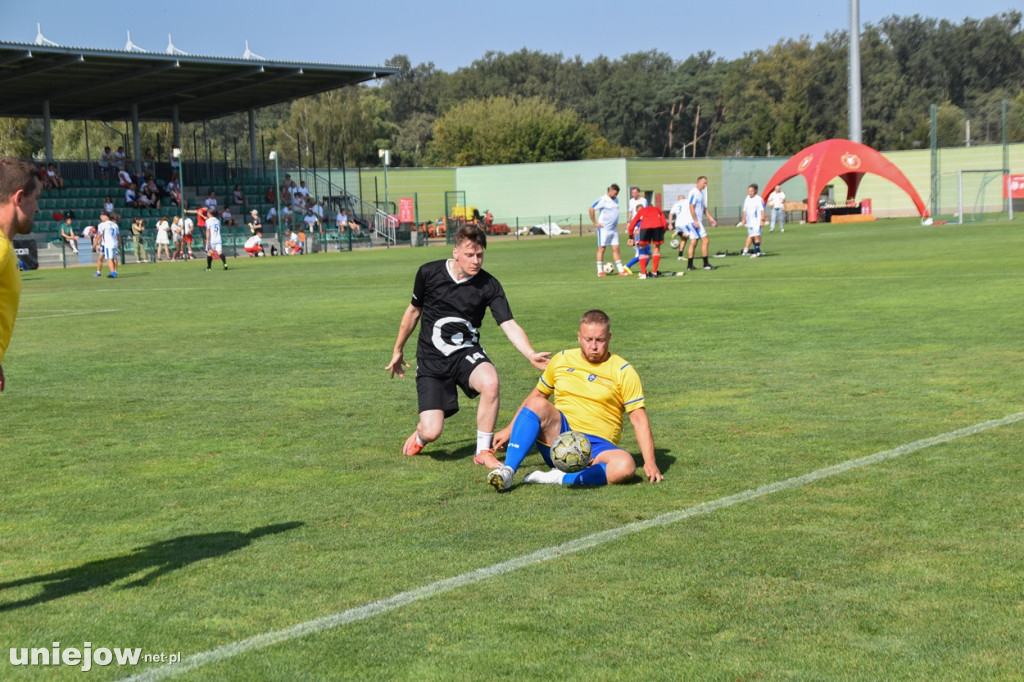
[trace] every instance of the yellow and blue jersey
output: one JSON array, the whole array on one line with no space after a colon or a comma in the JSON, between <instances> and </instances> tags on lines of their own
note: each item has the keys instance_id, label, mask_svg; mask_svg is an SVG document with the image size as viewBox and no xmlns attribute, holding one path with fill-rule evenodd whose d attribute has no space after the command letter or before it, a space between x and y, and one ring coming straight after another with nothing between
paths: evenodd
<instances>
[{"instance_id":1,"label":"yellow and blue jersey","mask_svg":"<svg viewBox=\"0 0 1024 682\"><path fill-rule=\"evenodd\" d=\"M544 395L553 396L555 407L563 413L573 429L603 438L617 445L622 435L622 415L645 406L643 391L640 379L632 365L618 355L612 354L602 363L594 364L585 359L580 348L561 351L552 357L536 387Z\"/></svg>"},{"instance_id":2,"label":"yellow and blue jersey","mask_svg":"<svg viewBox=\"0 0 1024 682\"><path fill-rule=\"evenodd\" d=\"M21 288L21 281L18 269L18 258L14 251L12 243L0 232L0 364L2 362L12 334L15 320L18 311Z\"/></svg>"}]
</instances>

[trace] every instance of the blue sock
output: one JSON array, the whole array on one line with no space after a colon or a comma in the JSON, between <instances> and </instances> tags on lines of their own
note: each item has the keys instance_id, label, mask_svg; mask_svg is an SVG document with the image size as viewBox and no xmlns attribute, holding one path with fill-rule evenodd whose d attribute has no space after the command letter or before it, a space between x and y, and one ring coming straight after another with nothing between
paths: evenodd
<instances>
[{"instance_id":1,"label":"blue sock","mask_svg":"<svg viewBox=\"0 0 1024 682\"><path fill-rule=\"evenodd\" d=\"M634 258L627 263L626 266L627 267L631 268L638 263L640 259L639 256L634 256Z\"/></svg>"},{"instance_id":2,"label":"blue sock","mask_svg":"<svg viewBox=\"0 0 1024 682\"><path fill-rule=\"evenodd\" d=\"M607 484L606 467L606 463L597 463L579 472L567 474L563 477L562 485L589 485L598 486Z\"/></svg>"},{"instance_id":3,"label":"blue sock","mask_svg":"<svg viewBox=\"0 0 1024 682\"><path fill-rule=\"evenodd\" d=\"M541 425L539 417L531 410L525 407L520 410L513 423L504 463L515 471L532 448L540 433Z\"/></svg>"}]
</instances>

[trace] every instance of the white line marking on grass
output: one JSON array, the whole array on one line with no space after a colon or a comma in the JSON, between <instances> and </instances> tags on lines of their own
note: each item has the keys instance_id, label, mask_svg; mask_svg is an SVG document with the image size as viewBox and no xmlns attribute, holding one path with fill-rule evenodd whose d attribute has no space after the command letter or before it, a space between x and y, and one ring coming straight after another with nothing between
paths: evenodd
<instances>
[{"instance_id":1,"label":"white line marking on grass","mask_svg":"<svg viewBox=\"0 0 1024 682\"><path fill-rule=\"evenodd\" d=\"M368 604L278 630L257 635L193 655L179 663L160 666L124 679L132 682L149 682L164 679L273 645L367 619L437 595L608 543L651 528L667 526L700 515L707 515L719 510L783 491L802 487L814 482L901 456L936 445L945 443L1024 420L1024 411L1000 419L983 422L972 426L899 446L895 448L814 471L810 473L747 490L740 493L579 538L506 561L439 581Z\"/></svg>"},{"instance_id":2,"label":"white line marking on grass","mask_svg":"<svg viewBox=\"0 0 1024 682\"><path fill-rule=\"evenodd\" d=\"M100 310L80 311L63 311L55 314L41 315L24 315L18 317L18 321L39 319L43 319L76 316L97 314L114 313L121 311L118 309L98 309Z\"/></svg>"}]
</instances>

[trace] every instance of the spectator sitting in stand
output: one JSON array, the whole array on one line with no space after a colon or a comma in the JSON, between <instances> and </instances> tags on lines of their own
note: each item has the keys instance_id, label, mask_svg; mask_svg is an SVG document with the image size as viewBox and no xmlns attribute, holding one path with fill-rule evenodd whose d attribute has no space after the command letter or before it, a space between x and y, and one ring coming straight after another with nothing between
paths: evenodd
<instances>
[{"instance_id":1,"label":"spectator sitting in stand","mask_svg":"<svg viewBox=\"0 0 1024 682\"><path fill-rule=\"evenodd\" d=\"M267 213L266 220L268 224L277 225L277 211L275 207L271 206Z\"/></svg>"},{"instance_id":2,"label":"spectator sitting in stand","mask_svg":"<svg viewBox=\"0 0 1024 682\"><path fill-rule=\"evenodd\" d=\"M105 199L102 212L108 215L112 214L114 211L114 206L112 198L108 195Z\"/></svg>"},{"instance_id":3,"label":"spectator sitting in stand","mask_svg":"<svg viewBox=\"0 0 1024 682\"><path fill-rule=\"evenodd\" d=\"M137 208L139 207L139 202L136 185L131 183L125 191L125 205L130 207Z\"/></svg>"},{"instance_id":4,"label":"spectator sitting in stand","mask_svg":"<svg viewBox=\"0 0 1024 682\"><path fill-rule=\"evenodd\" d=\"M287 204L282 205L281 212L281 224L291 227L293 220L293 214L291 210Z\"/></svg>"},{"instance_id":5,"label":"spectator sitting in stand","mask_svg":"<svg viewBox=\"0 0 1024 682\"><path fill-rule=\"evenodd\" d=\"M98 164L100 179L103 180L107 180L111 172L111 167L113 160L113 155L109 146L105 146L103 151L100 155Z\"/></svg>"},{"instance_id":6,"label":"spectator sitting in stand","mask_svg":"<svg viewBox=\"0 0 1024 682\"><path fill-rule=\"evenodd\" d=\"M234 205L238 205L242 206L247 209L248 207L248 202L242 190L240 185L236 185L232 192L232 200Z\"/></svg>"},{"instance_id":7,"label":"spectator sitting in stand","mask_svg":"<svg viewBox=\"0 0 1024 682\"><path fill-rule=\"evenodd\" d=\"M170 198L173 204L180 206L181 198L181 190L177 173L175 173L165 186L165 192Z\"/></svg>"},{"instance_id":8,"label":"spectator sitting in stand","mask_svg":"<svg viewBox=\"0 0 1024 682\"><path fill-rule=\"evenodd\" d=\"M135 205L139 208L151 208L153 205L153 199L147 191L146 186L144 185L140 189L136 191L136 201ZM126 195L126 203L127 201L127 193Z\"/></svg>"},{"instance_id":9,"label":"spectator sitting in stand","mask_svg":"<svg viewBox=\"0 0 1024 682\"><path fill-rule=\"evenodd\" d=\"M233 227L238 226L230 210L230 206L226 205L221 212L221 219L222 225L226 227L229 226Z\"/></svg>"},{"instance_id":10,"label":"spectator sitting in stand","mask_svg":"<svg viewBox=\"0 0 1024 682\"><path fill-rule=\"evenodd\" d=\"M152 174L155 170L155 159L152 148L146 148L143 155L142 164L143 173L147 175Z\"/></svg>"},{"instance_id":11,"label":"spectator sitting in stand","mask_svg":"<svg viewBox=\"0 0 1024 682\"><path fill-rule=\"evenodd\" d=\"M118 180L120 186L126 188L134 184L135 184L133 178L127 171L123 169L119 169L117 172Z\"/></svg>"},{"instance_id":12,"label":"spectator sitting in stand","mask_svg":"<svg viewBox=\"0 0 1024 682\"><path fill-rule=\"evenodd\" d=\"M153 205L157 208L161 208L161 199L164 193L156 183L155 179L150 175L146 180L145 186L143 190L151 199Z\"/></svg>"},{"instance_id":13,"label":"spectator sitting in stand","mask_svg":"<svg viewBox=\"0 0 1024 682\"><path fill-rule=\"evenodd\" d=\"M204 202L207 209L211 211L216 210L218 204L216 196L215 191L211 190L208 195Z\"/></svg>"},{"instance_id":14,"label":"spectator sitting in stand","mask_svg":"<svg viewBox=\"0 0 1024 682\"><path fill-rule=\"evenodd\" d=\"M311 233L316 233L321 223L311 208L307 209L307 210L303 220L306 226L307 231Z\"/></svg>"},{"instance_id":15,"label":"spectator sitting in stand","mask_svg":"<svg viewBox=\"0 0 1024 682\"><path fill-rule=\"evenodd\" d=\"M69 244L72 250L76 254L78 254L78 238L73 229L71 217L65 217L65 222L60 231L60 236L65 243Z\"/></svg>"},{"instance_id":16,"label":"spectator sitting in stand","mask_svg":"<svg viewBox=\"0 0 1024 682\"><path fill-rule=\"evenodd\" d=\"M127 157L123 146L119 146L116 152L113 153L113 164L116 169L123 170L126 168Z\"/></svg>"},{"instance_id":17,"label":"spectator sitting in stand","mask_svg":"<svg viewBox=\"0 0 1024 682\"><path fill-rule=\"evenodd\" d=\"M276 203L276 199L277 195L273 187L268 187L265 193L265 202L271 204Z\"/></svg>"},{"instance_id":18,"label":"spectator sitting in stand","mask_svg":"<svg viewBox=\"0 0 1024 682\"><path fill-rule=\"evenodd\" d=\"M63 190L64 186L64 182L62 176L53 163L49 163L47 167L47 176L51 189Z\"/></svg>"}]
</instances>

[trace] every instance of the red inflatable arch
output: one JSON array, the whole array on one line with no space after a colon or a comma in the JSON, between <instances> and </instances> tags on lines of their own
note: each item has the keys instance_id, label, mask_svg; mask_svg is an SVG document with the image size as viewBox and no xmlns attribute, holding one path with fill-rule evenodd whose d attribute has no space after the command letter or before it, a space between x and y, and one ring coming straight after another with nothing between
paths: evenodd
<instances>
[{"instance_id":1,"label":"red inflatable arch","mask_svg":"<svg viewBox=\"0 0 1024 682\"><path fill-rule=\"evenodd\" d=\"M808 194L807 218L809 222L818 222L818 197L832 179L839 177L847 183L847 202L854 199L861 180L865 173L872 173L885 178L896 184L911 197L922 219L930 215L922 199L905 175L892 163L875 150L863 144L843 139L830 139L810 146L793 156L776 172L765 186L762 197L765 201L776 186L798 175L803 176L807 182Z\"/></svg>"}]
</instances>

